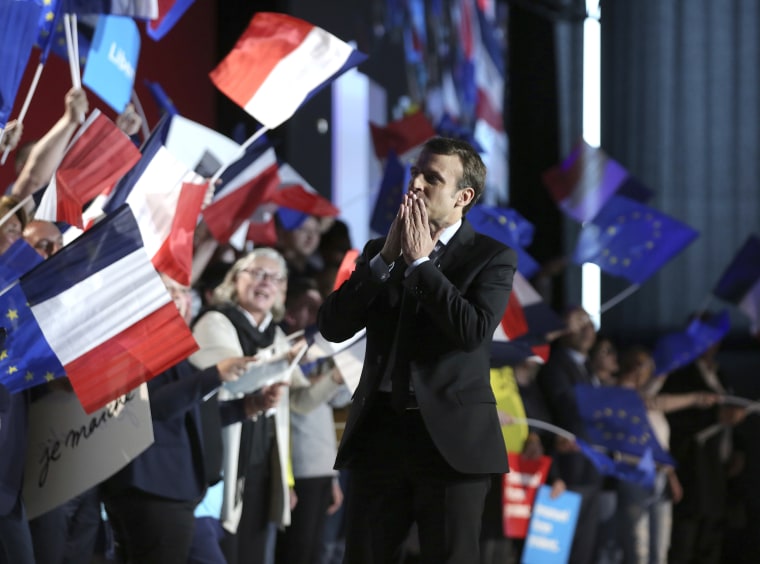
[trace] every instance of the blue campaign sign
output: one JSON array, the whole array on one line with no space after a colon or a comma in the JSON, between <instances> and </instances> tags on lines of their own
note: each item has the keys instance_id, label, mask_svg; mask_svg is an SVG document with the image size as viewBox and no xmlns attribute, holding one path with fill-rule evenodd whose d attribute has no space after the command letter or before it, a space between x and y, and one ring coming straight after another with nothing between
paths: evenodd
<instances>
[{"instance_id":1,"label":"blue campaign sign","mask_svg":"<svg viewBox=\"0 0 760 564\"><path fill-rule=\"evenodd\" d=\"M122 112L130 101L140 49L140 35L135 21L128 17L100 15L88 56L82 81L105 102L117 112Z\"/></svg>"},{"instance_id":2,"label":"blue campaign sign","mask_svg":"<svg viewBox=\"0 0 760 564\"><path fill-rule=\"evenodd\" d=\"M568 562L581 501L581 496L575 492L566 491L555 499L550 498L551 486L541 486L538 491L534 504L521 562L523 564L562 564Z\"/></svg>"}]
</instances>

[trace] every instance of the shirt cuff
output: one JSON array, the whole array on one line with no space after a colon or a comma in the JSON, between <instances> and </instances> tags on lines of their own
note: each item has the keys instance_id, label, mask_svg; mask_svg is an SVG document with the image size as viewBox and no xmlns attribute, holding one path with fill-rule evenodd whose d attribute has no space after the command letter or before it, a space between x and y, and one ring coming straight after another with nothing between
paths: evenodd
<instances>
[{"instance_id":1,"label":"shirt cuff","mask_svg":"<svg viewBox=\"0 0 760 564\"><path fill-rule=\"evenodd\" d=\"M391 263L391 265L386 264L386 263L379 252L377 255L370 260L369 264L373 277L381 281L386 281L390 278L390 274L395 263Z\"/></svg>"}]
</instances>

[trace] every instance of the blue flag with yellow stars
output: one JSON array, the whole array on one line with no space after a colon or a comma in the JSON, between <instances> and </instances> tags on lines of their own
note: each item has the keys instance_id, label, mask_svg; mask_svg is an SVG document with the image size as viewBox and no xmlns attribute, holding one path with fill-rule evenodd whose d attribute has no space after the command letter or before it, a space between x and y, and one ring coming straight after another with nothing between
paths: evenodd
<instances>
[{"instance_id":1,"label":"blue flag with yellow stars","mask_svg":"<svg viewBox=\"0 0 760 564\"><path fill-rule=\"evenodd\" d=\"M410 166L401 162L394 151L390 150L387 155L384 173L370 222L371 229L378 234L386 234L390 227L397 213L403 199L403 195L410 180Z\"/></svg>"},{"instance_id":2,"label":"blue flag with yellow stars","mask_svg":"<svg viewBox=\"0 0 760 564\"><path fill-rule=\"evenodd\" d=\"M515 250L518 256L517 270L526 278L530 278L536 274L540 268L537 262L523 249L532 243L534 232L534 226L514 209L483 205L475 205L467 213L467 219L476 231L499 241Z\"/></svg>"},{"instance_id":3,"label":"blue flag with yellow stars","mask_svg":"<svg viewBox=\"0 0 760 564\"><path fill-rule=\"evenodd\" d=\"M672 333L665 335L658 340L653 351L653 357L655 365L655 374L659 376L664 375L689 364L698 358L712 346L721 341L730 329L730 317L727 309L706 319L694 319L689 325L685 331Z\"/></svg>"},{"instance_id":4,"label":"blue flag with yellow stars","mask_svg":"<svg viewBox=\"0 0 760 564\"><path fill-rule=\"evenodd\" d=\"M0 255L0 290L4 289L10 285L43 260L42 256L23 239L19 239L10 246L4 253Z\"/></svg>"},{"instance_id":5,"label":"blue flag with yellow stars","mask_svg":"<svg viewBox=\"0 0 760 564\"><path fill-rule=\"evenodd\" d=\"M25 295L20 285L16 283L2 295L3 311L0 311L0 358L0 384L4 385L11 393L16 393L65 375L63 367L47 342L29 306Z\"/></svg>"},{"instance_id":6,"label":"blue flag with yellow stars","mask_svg":"<svg viewBox=\"0 0 760 564\"><path fill-rule=\"evenodd\" d=\"M583 225L572 260L578 264L595 263L606 273L624 278L635 284L642 284L672 258L695 240L700 235L696 230L651 207L621 196L613 196L594 219Z\"/></svg>"},{"instance_id":7,"label":"blue flag with yellow stars","mask_svg":"<svg viewBox=\"0 0 760 564\"><path fill-rule=\"evenodd\" d=\"M586 431L587 442L593 446L600 447L611 453L619 453L641 458L649 448L655 461L667 465L675 465L672 457L658 442L650 425L645 406L638 392L634 390L617 386L596 387L588 384L576 384L575 391L577 406Z\"/></svg>"},{"instance_id":8,"label":"blue flag with yellow stars","mask_svg":"<svg viewBox=\"0 0 760 564\"><path fill-rule=\"evenodd\" d=\"M581 451L592 463L600 474L635 483L650 488L654 486L656 468L651 449L646 449L644 454L639 458L636 464L622 460L613 460L609 455L596 449L584 441L575 439Z\"/></svg>"}]
</instances>

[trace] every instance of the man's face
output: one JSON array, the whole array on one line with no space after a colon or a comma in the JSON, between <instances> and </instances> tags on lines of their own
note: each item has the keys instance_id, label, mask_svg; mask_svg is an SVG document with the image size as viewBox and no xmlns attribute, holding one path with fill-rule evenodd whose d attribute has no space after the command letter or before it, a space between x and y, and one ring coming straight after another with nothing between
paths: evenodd
<instances>
[{"instance_id":1,"label":"man's face","mask_svg":"<svg viewBox=\"0 0 760 564\"><path fill-rule=\"evenodd\" d=\"M458 188L458 183L463 174L463 170L460 158L456 155L439 155L424 150L418 158L416 165L411 168L411 177L408 191L420 197L426 206L429 222L435 229L442 229L458 221L462 216L463 206L462 199L466 194Z\"/></svg>"},{"instance_id":2,"label":"man's face","mask_svg":"<svg viewBox=\"0 0 760 564\"><path fill-rule=\"evenodd\" d=\"M321 294L316 290L308 290L294 301L288 308L286 312L285 318L291 330L300 330L313 325L317 323L317 316L322 300Z\"/></svg>"},{"instance_id":3,"label":"man's face","mask_svg":"<svg viewBox=\"0 0 760 564\"><path fill-rule=\"evenodd\" d=\"M63 246L63 242L61 232L53 223L45 221L33 221L28 224L23 233L24 238L42 257L47 258L58 251Z\"/></svg>"},{"instance_id":4,"label":"man's face","mask_svg":"<svg viewBox=\"0 0 760 564\"><path fill-rule=\"evenodd\" d=\"M588 354L596 339L596 330L587 312L581 308L576 308L566 314L565 319L569 332L561 338L564 345L583 354Z\"/></svg>"}]
</instances>

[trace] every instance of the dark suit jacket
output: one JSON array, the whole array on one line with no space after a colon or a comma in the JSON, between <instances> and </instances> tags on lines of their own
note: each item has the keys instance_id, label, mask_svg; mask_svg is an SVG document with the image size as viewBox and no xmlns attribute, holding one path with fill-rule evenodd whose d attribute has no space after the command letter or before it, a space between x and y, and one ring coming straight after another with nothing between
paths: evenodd
<instances>
[{"instance_id":1,"label":"dark suit jacket","mask_svg":"<svg viewBox=\"0 0 760 564\"><path fill-rule=\"evenodd\" d=\"M465 473L502 473L509 470L489 378L489 350L493 333L505 310L516 265L516 253L495 240L476 233L464 219L462 225L449 242L439 260L424 262L405 278L406 263L401 258L397 260L388 282L378 281L371 272L368 262L380 252L385 239L372 240L366 246L350 279L326 299L319 313L319 329L327 339L337 342L347 339L363 328L367 328L367 344L362 376L354 398L336 460L336 468L348 467L355 452L355 441L387 366L399 320L402 292L406 291L406 300L413 299L412 313L404 318L403 337L398 345L409 359L410 378L423 419L435 445L446 461L456 470Z\"/></svg>"},{"instance_id":2,"label":"dark suit jacket","mask_svg":"<svg viewBox=\"0 0 760 564\"><path fill-rule=\"evenodd\" d=\"M18 502L22 487L27 448L28 406L28 394L24 392L11 394L4 386L0 385L0 516L6 516L19 509Z\"/></svg>"},{"instance_id":3,"label":"dark suit jacket","mask_svg":"<svg viewBox=\"0 0 760 564\"><path fill-rule=\"evenodd\" d=\"M578 410L575 396L575 385L579 383L591 384L590 373L582 370L566 349L555 345L552 349L548 362L542 367L537 376L537 381L550 412L553 423L583 439L587 436ZM553 453L561 477L570 487L577 486L601 485L602 478L591 462L582 453Z\"/></svg>"},{"instance_id":4,"label":"dark suit jacket","mask_svg":"<svg viewBox=\"0 0 760 564\"><path fill-rule=\"evenodd\" d=\"M123 469L106 482L106 492L116 492L132 487L161 497L183 501L199 500L206 488L200 420L200 404L204 396L220 385L219 374L215 366L199 372L187 361L183 361L149 381L148 386L153 424L154 443Z\"/></svg>"}]
</instances>

